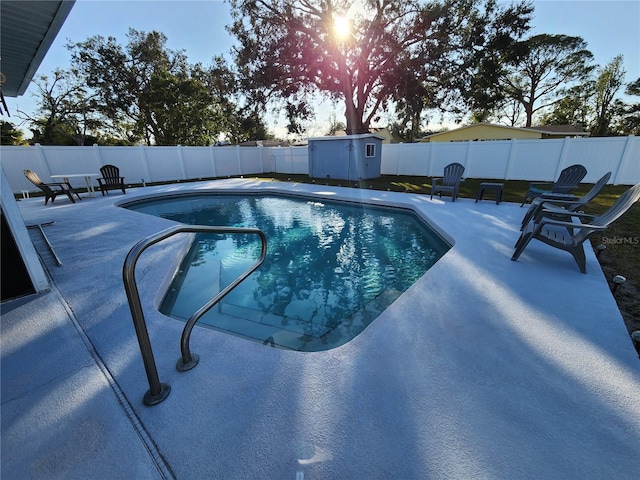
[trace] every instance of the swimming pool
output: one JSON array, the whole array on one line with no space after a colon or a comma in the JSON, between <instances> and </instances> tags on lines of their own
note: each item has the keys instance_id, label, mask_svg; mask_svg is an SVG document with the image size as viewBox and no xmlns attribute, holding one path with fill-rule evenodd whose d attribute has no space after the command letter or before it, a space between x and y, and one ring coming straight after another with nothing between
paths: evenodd
<instances>
[{"instance_id":1,"label":"swimming pool","mask_svg":"<svg viewBox=\"0 0 640 480\"><path fill-rule=\"evenodd\" d=\"M411 209L383 207L366 203L345 202L280 194L203 194L144 200L128 203L126 208L188 224L253 227L262 229L268 238L267 256L263 265L202 318L198 323L271 346L302 351L327 350L344 344L359 334L383 311L444 255L451 245ZM259 255L260 244L255 235L234 236L199 234L195 238L161 303L160 312L184 320L249 267Z\"/></svg>"}]
</instances>

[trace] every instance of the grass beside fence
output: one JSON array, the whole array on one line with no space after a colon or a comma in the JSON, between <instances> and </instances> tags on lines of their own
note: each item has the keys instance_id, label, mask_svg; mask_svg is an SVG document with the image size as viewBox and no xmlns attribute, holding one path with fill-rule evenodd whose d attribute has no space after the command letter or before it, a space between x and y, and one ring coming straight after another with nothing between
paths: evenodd
<instances>
[{"instance_id":1,"label":"grass beside fence","mask_svg":"<svg viewBox=\"0 0 640 480\"><path fill-rule=\"evenodd\" d=\"M628 281L619 288L616 294L616 300L629 331L640 330L640 203L636 203L625 215L600 235L591 236L591 243L593 248L600 244L605 244L607 248L599 257L603 272L610 283L615 274L624 276ZM284 182L319 183L328 185L423 194L430 194L431 186L430 177L396 176L384 175L378 178L362 180L358 182L339 180L311 179L308 175L272 174L267 177ZM475 199L478 187L481 182L494 181L504 184L503 201L508 202L521 203L528 189L529 181L523 181L495 179L465 179L461 184L458 197ZM587 213L597 215L607 210L630 186L607 185L595 199L582 209ZM583 184L575 192L579 197L591 190L592 184ZM488 192L484 198L494 199L493 192ZM528 207L524 205L523 216ZM640 346L636 347L640 355Z\"/></svg>"}]
</instances>

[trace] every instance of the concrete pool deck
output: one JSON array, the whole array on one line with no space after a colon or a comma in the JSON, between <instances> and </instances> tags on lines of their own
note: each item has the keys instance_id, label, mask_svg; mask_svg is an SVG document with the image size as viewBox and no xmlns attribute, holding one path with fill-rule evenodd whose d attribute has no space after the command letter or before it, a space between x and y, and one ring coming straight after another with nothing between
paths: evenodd
<instances>
[{"instance_id":1,"label":"concrete pool deck","mask_svg":"<svg viewBox=\"0 0 640 480\"><path fill-rule=\"evenodd\" d=\"M2 303L1 344L2 401L1 478L198 479L413 479L436 478L537 479L636 478L640 467L640 362L605 278L591 249L587 249L587 275L580 273L571 255L533 241L516 263L510 260L525 210L515 204L462 198L454 203L420 195L238 179L132 189L71 204L65 197L46 207L41 197L18 202L26 224L55 222L43 228L63 265L59 267L44 255L53 283L49 292ZM455 241L454 248L356 338L341 347L326 352L302 353L271 348L197 326L191 337L191 351L200 355L200 364L188 373L176 371L182 323L159 314L154 306L184 242L173 238L146 251L138 263L137 278L160 380L171 385L171 393L163 403L149 408L141 400L149 388L122 281L122 264L131 247L141 239L174 224L170 221L114 207L114 203L149 194L199 190L252 189L259 188L357 199L372 197L385 204L412 203Z\"/></svg>"}]
</instances>

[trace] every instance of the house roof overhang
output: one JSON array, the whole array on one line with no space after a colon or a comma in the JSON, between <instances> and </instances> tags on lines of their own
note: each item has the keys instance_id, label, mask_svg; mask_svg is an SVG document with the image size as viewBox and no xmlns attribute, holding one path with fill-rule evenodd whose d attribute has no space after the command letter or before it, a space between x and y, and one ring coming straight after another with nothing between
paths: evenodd
<instances>
[{"instance_id":1,"label":"house roof overhang","mask_svg":"<svg viewBox=\"0 0 640 480\"><path fill-rule=\"evenodd\" d=\"M455 129L436 133L424 137L424 139L428 139L449 134L452 132L476 128L481 126L508 131L528 131L546 135L561 136L589 136L589 132L585 132L578 128L568 125L557 126L551 125L536 127L516 127L484 123L475 123Z\"/></svg>"},{"instance_id":2,"label":"house roof overhang","mask_svg":"<svg viewBox=\"0 0 640 480\"><path fill-rule=\"evenodd\" d=\"M2 81L1 91L3 96L16 97L24 94L48 50L59 32L76 0L17 0L1 0L0 5L0 69Z\"/></svg>"}]
</instances>

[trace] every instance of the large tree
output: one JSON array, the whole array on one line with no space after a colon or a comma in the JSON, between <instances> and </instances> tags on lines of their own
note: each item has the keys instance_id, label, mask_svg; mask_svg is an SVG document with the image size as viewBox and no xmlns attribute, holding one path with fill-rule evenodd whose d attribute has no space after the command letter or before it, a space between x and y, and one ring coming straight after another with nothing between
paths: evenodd
<instances>
[{"instance_id":1,"label":"large tree","mask_svg":"<svg viewBox=\"0 0 640 480\"><path fill-rule=\"evenodd\" d=\"M614 120L613 133L617 135L640 135L640 100L633 103L626 103L619 99L614 102ZM634 96L640 98L640 77L634 81L626 85L625 94L629 96Z\"/></svg>"},{"instance_id":2,"label":"large tree","mask_svg":"<svg viewBox=\"0 0 640 480\"><path fill-rule=\"evenodd\" d=\"M516 54L511 58L500 76L499 87L508 99L514 100L522 106L525 114L525 126L531 126L535 112L548 108L564 97L566 90L585 81L594 67L590 63L593 56L586 48L586 43L582 38L563 35L540 34L526 39L515 49Z\"/></svg>"},{"instance_id":3,"label":"large tree","mask_svg":"<svg viewBox=\"0 0 640 480\"><path fill-rule=\"evenodd\" d=\"M80 146L93 143L96 139L95 134L103 125L103 121L98 114L94 99L88 91L82 76L74 69L68 70L56 69L51 76L40 75L33 82L36 88L34 95L37 99L37 110L33 116L21 110L17 111L20 118L28 122L33 133L33 142L57 145L76 145Z\"/></svg>"},{"instance_id":4,"label":"large tree","mask_svg":"<svg viewBox=\"0 0 640 480\"><path fill-rule=\"evenodd\" d=\"M510 7L493 0L445 0L432 2L379 0L356 1L350 0L230 0L234 22L228 30L238 38L240 46L235 50L237 64L242 81L241 87L254 105L266 105L272 100L283 100L290 122L289 131L297 129L296 120L312 114L306 96L319 91L332 98L344 101L347 133L367 133L370 124L391 101L408 100L403 104L409 118L419 118L421 109L432 105L442 92L464 87L465 81L460 77L476 74L469 66L481 56L488 57L487 50L510 44L526 29L531 7L524 3ZM502 28L491 26L505 20L513 20Z\"/></svg>"},{"instance_id":5,"label":"large tree","mask_svg":"<svg viewBox=\"0 0 640 480\"><path fill-rule=\"evenodd\" d=\"M148 84L138 97L142 109L145 113L145 126L149 126L144 132L149 144L152 138L156 145L209 145L215 142L220 132L220 115L213 97L205 85L197 80L183 75L173 75L166 71L152 74Z\"/></svg>"},{"instance_id":6,"label":"large tree","mask_svg":"<svg viewBox=\"0 0 640 480\"><path fill-rule=\"evenodd\" d=\"M566 90L565 96L558 101L546 112L541 116L539 124L544 125L563 125L580 124L585 127L589 125L593 115L593 107L591 103L594 93L594 81L587 81L582 84L578 85Z\"/></svg>"},{"instance_id":7,"label":"large tree","mask_svg":"<svg viewBox=\"0 0 640 480\"><path fill-rule=\"evenodd\" d=\"M592 136L604 136L621 133L619 121L626 104L614 98L623 85L624 70L622 66L622 55L615 57L610 63L598 69L596 76L572 87L564 90L565 96L553 104L552 108L541 117L541 124L580 124L589 130ZM617 121L616 126L611 125Z\"/></svg>"},{"instance_id":8,"label":"large tree","mask_svg":"<svg viewBox=\"0 0 640 480\"><path fill-rule=\"evenodd\" d=\"M0 145L25 145L29 144L23 139L23 132L15 127L12 123L2 120L4 121L0 121Z\"/></svg>"},{"instance_id":9,"label":"large tree","mask_svg":"<svg viewBox=\"0 0 640 480\"><path fill-rule=\"evenodd\" d=\"M190 65L183 51L173 51L166 47L167 38L164 34L156 32L147 33L129 29L127 46L120 45L114 37L93 36L85 41L68 46L72 53L72 61L86 78L87 86L96 92L101 111L109 120L112 131L121 137L133 142L142 140L149 145L196 145L211 144L223 130L223 111L219 103L220 96L211 79L211 74L199 65Z\"/></svg>"},{"instance_id":10,"label":"large tree","mask_svg":"<svg viewBox=\"0 0 640 480\"><path fill-rule=\"evenodd\" d=\"M260 109L255 105L245 101L238 88L238 78L223 56L214 56L212 63L208 68L202 68L199 64L192 70L192 75L200 80L211 92L216 101L216 106L220 127L225 139L233 143L239 143L252 140L263 140L273 137L268 133L266 124L260 114Z\"/></svg>"},{"instance_id":11,"label":"large tree","mask_svg":"<svg viewBox=\"0 0 640 480\"><path fill-rule=\"evenodd\" d=\"M594 107L595 117L593 126L591 132L591 136L607 136L610 132L610 124L613 113L613 102L615 96L624 83L625 72L622 65L623 57L619 55L603 68L599 69L597 77L594 86Z\"/></svg>"}]
</instances>

